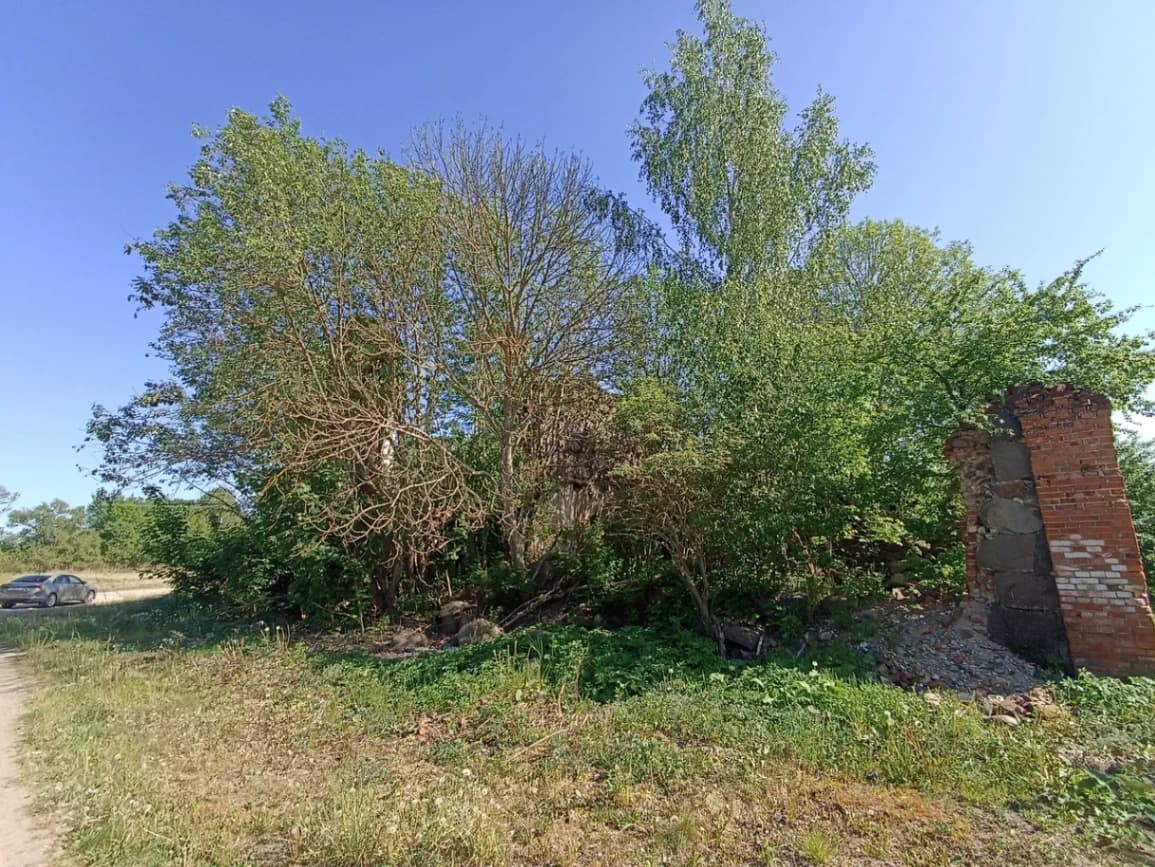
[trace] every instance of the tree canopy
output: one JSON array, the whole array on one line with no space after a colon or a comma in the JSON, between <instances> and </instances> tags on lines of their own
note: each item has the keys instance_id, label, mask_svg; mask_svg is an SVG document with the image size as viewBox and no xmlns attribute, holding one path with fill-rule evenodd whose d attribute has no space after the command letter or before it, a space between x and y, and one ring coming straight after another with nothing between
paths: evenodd
<instances>
[{"instance_id":1,"label":"tree canopy","mask_svg":"<svg viewBox=\"0 0 1155 867\"><path fill-rule=\"evenodd\" d=\"M981 419L992 396L1029 381L1067 381L1105 393L1124 411L1151 412L1145 390L1155 377L1150 335L1127 333L1129 317L1083 283L1084 259L1051 282L1032 288L1018 271L977 265L969 247L898 221L850 223L851 206L877 170L869 147L842 138L832 97L822 92L796 114L773 85L774 58L762 26L733 14L726 0L700 0L701 35L677 33L667 70L652 72L630 143L644 184L675 230L672 244L643 212L602 188L584 159L527 144L488 125L445 123L419 128L407 163L306 134L284 99L275 100L265 118L233 109L220 129L196 131L204 145L186 183L172 188L175 219L129 249L144 262L135 297L164 318L156 348L172 372L119 410L96 409L89 433L105 449L101 476L110 483L225 485L238 493L237 523L215 537L217 559L174 517L165 526L186 542L165 549L184 574L212 574L225 586L243 571L261 587L324 607L363 597L379 611L395 612L399 601L484 575L493 593L531 592L548 561L587 545L590 528L621 574L658 569L681 579L702 628L717 631L716 605L803 590L812 601L895 558L948 556L956 542L957 496L941 451L945 436L960 423Z\"/></svg>"}]
</instances>

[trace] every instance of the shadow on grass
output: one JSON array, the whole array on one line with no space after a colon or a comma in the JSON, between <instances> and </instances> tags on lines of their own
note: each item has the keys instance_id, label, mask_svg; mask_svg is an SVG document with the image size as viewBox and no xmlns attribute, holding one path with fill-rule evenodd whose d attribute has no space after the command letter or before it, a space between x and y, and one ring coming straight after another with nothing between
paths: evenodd
<instances>
[{"instance_id":1,"label":"shadow on grass","mask_svg":"<svg viewBox=\"0 0 1155 867\"><path fill-rule=\"evenodd\" d=\"M0 617L0 645L18 647L63 640L95 641L124 650L155 650L164 646L203 647L217 645L227 641L260 636L264 626L228 618L221 611L175 596L157 597L89 607L59 608L49 610L19 609L4 612Z\"/></svg>"},{"instance_id":2,"label":"shadow on grass","mask_svg":"<svg viewBox=\"0 0 1155 867\"><path fill-rule=\"evenodd\" d=\"M424 690L464 680L476 680L511 665L533 665L546 686L575 685L580 696L604 703L646 693L673 682L691 683L706 682L713 676L731 676L753 667L773 667L780 670L811 671L814 667L841 679L856 680L870 674L874 662L854 649L839 644L802 657L786 654L753 664L720 658L714 643L688 630L674 628L632 627L609 630L566 625L521 629L492 641L389 661L373 655L369 649L310 650L310 664L323 668L334 666L361 677L372 677L403 688ZM165 648L204 649L227 643L267 643L278 627L272 622L244 619L231 611L173 595L86 608L9 612L0 617L0 645L18 647L64 640L93 641L122 651L152 651Z\"/></svg>"}]
</instances>

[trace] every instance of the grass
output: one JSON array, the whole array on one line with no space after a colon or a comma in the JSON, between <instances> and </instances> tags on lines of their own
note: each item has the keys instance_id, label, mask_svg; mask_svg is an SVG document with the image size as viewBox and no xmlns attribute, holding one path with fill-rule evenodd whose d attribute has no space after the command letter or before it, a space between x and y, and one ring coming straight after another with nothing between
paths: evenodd
<instances>
[{"instance_id":1,"label":"grass","mask_svg":"<svg viewBox=\"0 0 1155 867\"><path fill-rule=\"evenodd\" d=\"M933 700L870 681L867 667L848 650L751 666L719 660L705 641L635 629L611 633L563 627L521 632L487 644L390 662L262 624L232 624L172 598L31 618L0 618L0 643L21 646L41 686L30 706L29 768L46 799L64 817L68 855L91 865L237 865L257 862L320 865L869 864L933 865L995 859L1004 864L1114 863L1144 857L1145 830L1133 817L1152 807L1150 776L1155 767L1155 682L1078 679L1056 687L1067 712L1010 728L988 724L976 708L946 695ZM1108 773L1082 767L1107 759L1118 764Z\"/></svg>"}]
</instances>

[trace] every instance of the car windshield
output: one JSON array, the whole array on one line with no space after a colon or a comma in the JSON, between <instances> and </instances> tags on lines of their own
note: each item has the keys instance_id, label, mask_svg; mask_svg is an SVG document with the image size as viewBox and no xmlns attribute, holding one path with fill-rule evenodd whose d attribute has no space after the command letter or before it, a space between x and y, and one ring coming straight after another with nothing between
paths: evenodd
<instances>
[{"instance_id":1,"label":"car windshield","mask_svg":"<svg viewBox=\"0 0 1155 867\"><path fill-rule=\"evenodd\" d=\"M30 575L17 578L10 583L17 584L37 584L47 580L48 576L44 575Z\"/></svg>"}]
</instances>

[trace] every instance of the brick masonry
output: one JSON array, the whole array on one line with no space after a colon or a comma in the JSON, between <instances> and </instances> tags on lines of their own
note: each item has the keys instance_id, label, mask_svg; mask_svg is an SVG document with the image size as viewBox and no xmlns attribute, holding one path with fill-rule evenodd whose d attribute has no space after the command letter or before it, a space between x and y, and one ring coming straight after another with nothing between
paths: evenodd
<instances>
[{"instance_id":1,"label":"brick masonry","mask_svg":"<svg viewBox=\"0 0 1155 867\"><path fill-rule=\"evenodd\" d=\"M961 613L994 639L1037 661L1052 661L1106 675L1155 674L1155 626L1138 547L1115 451L1109 401L1101 395L1064 386L1031 385L1009 391L1004 405L996 409L994 434L971 428L960 429L949 439L945 453L960 476L966 512L963 533L967 543L968 599Z\"/></svg>"}]
</instances>

